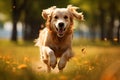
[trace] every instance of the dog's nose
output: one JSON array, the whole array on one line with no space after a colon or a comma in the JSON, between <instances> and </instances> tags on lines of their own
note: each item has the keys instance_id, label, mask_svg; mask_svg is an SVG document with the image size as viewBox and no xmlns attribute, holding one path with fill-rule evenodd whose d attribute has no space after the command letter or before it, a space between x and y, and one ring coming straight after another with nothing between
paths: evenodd
<instances>
[{"instance_id":1,"label":"dog's nose","mask_svg":"<svg viewBox=\"0 0 120 80\"><path fill-rule=\"evenodd\" d=\"M64 27L64 23L62 22L61 22L58 24L60 28Z\"/></svg>"}]
</instances>

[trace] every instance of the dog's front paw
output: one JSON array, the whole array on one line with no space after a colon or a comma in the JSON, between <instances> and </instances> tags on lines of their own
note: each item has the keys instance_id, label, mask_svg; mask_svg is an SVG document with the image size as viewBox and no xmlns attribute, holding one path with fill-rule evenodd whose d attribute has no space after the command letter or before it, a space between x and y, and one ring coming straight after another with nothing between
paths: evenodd
<instances>
[{"instance_id":1,"label":"dog's front paw","mask_svg":"<svg viewBox=\"0 0 120 80\"><path fill-rule=\"evenodd\" d=\"M65 60L61 59L60 60L58 64L58 66L59 70L63 70L63 69L65 66L67 61L64 59Z\"/></svg>"},{"instance_id":2,"label":"dog's front paw","mask_svg":"<svg viewBox=\"0 0 120 80\"><path fill-rule=\"evenodd\" d=\"M54 69L57 63L57 60L55 54L54 56L54 51L51 50L49 53L49 65Z\"/></svg>"},{"instance_id":3,"label":"dog's front paw","mask_svg":"<svg viewBox=\"0 0 120 80\"><path fill-rule=\"evenodd\" d=\"M50 65L54 70L55 66L56 68L57 60L55 56L51 56L50 59Z\"/></svg>"}]
</instances>

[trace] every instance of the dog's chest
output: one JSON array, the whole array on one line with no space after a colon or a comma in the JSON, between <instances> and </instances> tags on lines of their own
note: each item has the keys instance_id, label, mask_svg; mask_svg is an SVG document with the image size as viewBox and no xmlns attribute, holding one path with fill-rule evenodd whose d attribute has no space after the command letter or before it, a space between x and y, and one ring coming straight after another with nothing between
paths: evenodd
<instances>
[{"instance_id":1,"label":"dog's chest","mask_svg":"<svg viewBox=\"0 0 120 80\"><path fill-rule=\"evenodd\" d=\"M49 46L54 52L57 57L59 57L67 50L70 45L70 42L69 44L67 43L62 43L58 44L52 43L54 44L50 44Z\"/></svg>"},{"instance_id":2,"label":"dog's chest","mask_svg":"<svg viewBox=\"0 0 120 80\"><path fill-rule=\"evenodd\" d=\"M62 45L64 46L55 45L54 46L50 46L50 47L54 52L57 57L60 57L68 48L69 47Z\"/></svg>"},{"instance_id":3,"label":"dog's chest","mask_svg":"<svg viewBox=\"0 0 120 80\"><path fill-rule=\"evenodd\" d=\"M51 46L51 48L56 52L64 52L67 48L67 46L62 45L64 46L57 45Z\"/></svg>"}]
</instances>

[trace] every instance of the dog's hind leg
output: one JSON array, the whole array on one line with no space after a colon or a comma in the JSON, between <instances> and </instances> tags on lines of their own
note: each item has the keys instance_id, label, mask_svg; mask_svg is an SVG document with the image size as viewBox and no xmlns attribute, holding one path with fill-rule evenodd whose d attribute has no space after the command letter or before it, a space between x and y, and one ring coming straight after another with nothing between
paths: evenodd
<instances>
[{"instance_id":1,"label":"dog's hind leg","mask_svg":"<svg viewBox=\"0 0 120 80\"><path fill-rule=\"evenodd\" d=\"M43 62L46 64L47 68L47 72L51 72L51 68L48 62L50 61L43 59Z\"/></svg>"}]
</instances>

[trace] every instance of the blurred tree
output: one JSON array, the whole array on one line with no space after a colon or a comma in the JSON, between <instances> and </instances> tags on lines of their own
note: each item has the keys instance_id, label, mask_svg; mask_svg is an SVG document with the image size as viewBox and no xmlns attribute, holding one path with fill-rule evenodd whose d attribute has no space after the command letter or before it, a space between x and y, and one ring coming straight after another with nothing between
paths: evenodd
<instances>
[{"instance_id":1,"label":"blurred tree","mask_svg":"<svg viewBox=\"0 0 120 80\"><path fill-rule=\"evenodd\" d=\"M96 27L96 25L99 25L100 26L101 34L101 40L105 40L103 39L106 38L112 42L114 37L113 34L114 34L113 30L115 27L114 23L118 16L118 15L116 14L120 12L120 4L119 6L120 0L83 0L85 1L81 0L70 0L70 2L78 6L84 10L88 16L87 15L87 19L86 19L89 25L93 25L89 28L91 28L91 31L92 29L94 34L95 34L94 30ZM119 27L118 29L118 34L119 32ZM118 37L119 39L119 34ZM119 20L120 22L120 19Z\"/></svg>"},{"instance_id":2,"label":"blurred tree","mask_svg":"<svg viewBox=\"0 0 120 80\"><path fill-rule=\"evenodd\" d=\"M97 0L91 0L93 1L89 0L70 0L70 3L76 4L75 5L80 7L81 11L83 11L83 13L85 17L85 19L89 27L90 31L91 35L90 33L91 36L90 36L92 39L93 41L95 39L96 33L95 35L96 29L97 24L98 26L98 22L99 16L98 18L99 13L98 8Z\"/></svg>"},{"instance_id":3,"label":"blurred tree","mask_svg":"<svg viewBox=\"0 0 120 80\"><path fill-rule=\"evenodd\" d=\"M99 14L100 18L99 16L99 21L101 32L101 40L104 40L105 36L105 10L103 6L101 0L98 5L98 6L100 13Z\"/></svg>"},{"instance_id":4,"label":"blurred tree","mask_svg":"<svg viewBox=\"0 0 120 80\"><path fill-rule=\"evenodd\" d=\"M120 7L117 13L119 22L118 21L118 25L117 36L118 42L120 45Z\"/></svg>"},{"instance_id":5,"label":"blurred tree","mask_svg":"<svg viewBox=\"0 0 120 80\"><path fill-rule=\"evenodd\" d=\"M3 27L3 25L6 21L10 20L11 17L10 16L11 7L10 0L5 0L7 1L1 0L0 1L0 24L1 26L0 27ZM7 3L7 8L6 6Z\"/></svg>"},{"instance_id":6,"label":"blurred tree","mask_svg":"<svg viewBox=\"0 0 120 80\"><path fill-rule=\"evenodd\" d=\"M118 42L120 45L120 25L118 27L117 36ZM120 21L118 22L120 23Z\"/></svg>"},{"instance_id":7,"label":"blurred tree","mask_svg":"<svg viewBox=\"0 0 120 80\"><path fill-rule=\"evenodd\" d=\"M11 1L12 5L12 18L13 26L11 40L13 41L17 41L17 23L19 20L21 13L24 8L26 1L27 0L24 0L21 4L20 1L22 0L13 0Z\"/></svg>"},{"instance_id":8,"label":"blurred tree","mask_svg":"<svg viewBox=\"0 0 120 80\"><path fill-rule=\"evenodd\" d=\"M109 3L108 7L108 11L110 19L108 26L108 29L107 34L108 32L107 36L108 40L111 40L109 41L113 42L114 38L117 38L118 41L119 37L118 35L118 38L116 37L117 35L118 34L114 35L116 33L112 30L114 30L114 28L116 28L115 24L115 20L117 20L117 18L119 21L120 22L120 19L118 19L119 18L119 15L118 15L120 12L120 4L119 6L120 0L107 0L108 4ZM118 28L117 28L119 32L119 28L117 25ZM120 24L120 23L119 23L119 24Z\"/></svg>"},{"instance_id":9,"label":"blurred tree","mask_svg":"<svg viewBox=\"0 0 120 80\"><path fill-rule=\"evenodd\" d=\"M12 0L12 18L13 24L12 35L11 40L16 41L17 39L17 26L18 16L19 12L17 15L17 10L16 6L17 8L16 4L16 0Z\"/></svg>"},{"instance_id":10,"label":"blurred tree","mask_svg":"<svg viewBox=\"0 0 120 80\"><path fill-rule=\"evenodd\" d=\"M26 6L25 4L24 9L23 16L24 14L23 25L24 23L23 28L23 39L26 40L31 40L35 39L36 35L39 31L40 25L42 23L40 17L40 5L38 1L40 0L31 1L33 0L26 0Z\"/></svg>"},{"instance_id":11,"label":"blurred tree","mask_svg":"<svg viewBox=\"0 0 120 80\"><path fill-rule=\"evenodd\" d=\"M114 36L113 38L113 31L114 27L115 15L116 12L115 8L116 10L115 6L115 2L113 1L112 1L109 6L110 18L111 18L110 21L108 31L108 35L107 36L108 40L113 41ZM109 0L109 2L110 2L110 1Z\"/></svg>"}]
</instances>

